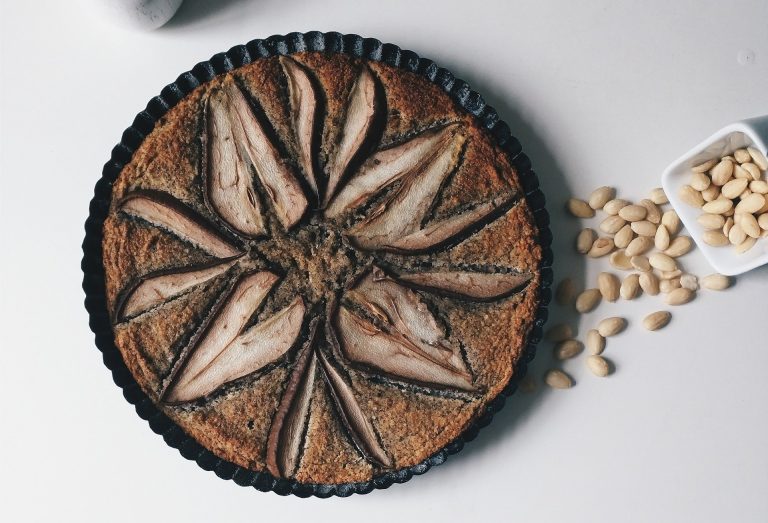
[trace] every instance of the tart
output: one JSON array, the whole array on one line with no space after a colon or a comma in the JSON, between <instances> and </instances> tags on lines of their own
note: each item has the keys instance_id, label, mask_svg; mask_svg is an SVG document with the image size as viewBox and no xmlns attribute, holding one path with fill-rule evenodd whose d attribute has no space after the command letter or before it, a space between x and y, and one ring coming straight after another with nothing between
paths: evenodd
<instances>
[{"instance_id":1,"label":"tart","mask_svg":"<svg viewBox=\"0 0 768 523\"><path fill-rule=\"evenodd\" d=\"M280 492L326 495L386 486L443 459L487 420L522 374L540 330L549 280L546 218L523 156L510 151L488 127L428 76L368 54L305 45L293 52L269 53L215 70L168 107L120 163L104 168L109 187L89 223L85 265L92 317L128 395L171 444L221 475Z\"/></svg>"}]
</instances>

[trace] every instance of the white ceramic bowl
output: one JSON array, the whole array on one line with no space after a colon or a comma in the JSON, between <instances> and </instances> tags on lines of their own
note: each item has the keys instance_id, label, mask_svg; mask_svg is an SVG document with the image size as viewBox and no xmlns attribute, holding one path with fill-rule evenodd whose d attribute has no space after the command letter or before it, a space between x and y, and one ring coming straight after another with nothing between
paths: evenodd
<instances>
[{"instance_id":1,"label":"white ceramic bowl","mask_svg":"<svg viewBox=\"0 0 768 523\"><path fill-rule=\"evenodd\" d=\"M719 158L746 146L754 147L768 155L768 115L734 123L723 128L692 149L669 166L662 175L662 186L670 202L698 247L715 270L723 275L736 275L768 263L768 238L760 238L752 249L740 255L732 246L714 247L704 243L702 237L704 230L697 220L702 211L684 203L678 196L681 187L689 183L692 167L713 158Z\"/></svg>"}]
</instances>

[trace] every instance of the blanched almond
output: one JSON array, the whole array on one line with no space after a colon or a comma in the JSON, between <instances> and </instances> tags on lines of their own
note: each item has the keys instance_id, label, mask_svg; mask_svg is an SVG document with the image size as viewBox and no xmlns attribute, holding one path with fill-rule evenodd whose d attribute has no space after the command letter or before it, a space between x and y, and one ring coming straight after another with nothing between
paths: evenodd
<instances>
[{"instance_id":1,"label":"blanched almond","mask_svg":"<svg viewBox=\"0 0 768 523\"><path fill-rule=\"evenodd\" d=\"M589 206L593 209L597 210L603 208L607 202L614 198L616 193L615 188L604 186L596 189L591 193L588 202Z\"/></svg>"},{"instance_id":2,"label":"blanched almond","mask_svg":"<svg viewBox=\"0 0 768 523\"><path fill-rule=\"evenodd\" d=\"M650 193L649 198L654 204L661 205L669 203L669 201L662 187L658 187L653 189L652 189Z\"/></svg>"},{"instance_id":3,"label":"blanched almond","mask_svg":"<svg viewBox=\"0 0 768 523\"><path fill-rule=\"evenodd\" d=\"M670 292L666 297L666 303L675 306L685 304L693 300L695 296L695 292L685 288L681 287Z\"/></svg>"},{"instance_id":4,"label":"blanched almond","mask_svg":"<svg viewBox=\"0 0 768 523\"><path fill-rule=\"evenodd\" d=\"M606 338L620 333L627 327L627 319L620 317L610 317L602 320L598 323L597 329L600 335Z\"/></svg>"},{"instance_id":5,"label":"blanched almond","mask_svg":"<svg viewBox=\"0 0 768 523\"><path fill-rule=\"evenodd\" d=\"M713 201L707 203L703 205L702 210L707 213L714 214L723 214L730 210L733 206L733 202L729 199L721 196L721 197Z\"/></svg>"},{"instance_id":6,"label":"blanched almond","mask_svg":"<svg viewBox=\"0 0 768 523\"><path fill-rule=\"evenodd\" d=\"M662 223L658 228L655 235L654 242L656 249L663 251L669 247L670 241L670 235L666 227Z\"/></svg>"},{"instance_id":7,"label":"blanched almond","mask_svg":"<svg viewBox=\"0 0 768 523\"><path fill-rule=\"evenodd\" d=\"M749 153L746 149L739 149L735 151L734 150L733 155L736 161L740 163L745 163L751 161L751 157Z\"/></svg>"},{"instance_id":8,"label":"blanched almond","mask_svg":"<svg viewBox=\"0 0 768 523\"><path fill-rule=\"evenodd\" d=\"M749 181L753 179L749 171L745 170L743 166L739 165L735 165L734 168L733 179L741 179Z\"/></svg>"},{"instance_id":9,"label":"blanched almond","mask_svg":"<svg viewBox=\"0 0 768 523\"><path fill-rule=\"evenodd\" d=\"M663 252L668 256L675 258L685 255L693 249L693 242L691 238L687 236L679 236L670 241L670 246Z\"/></svg>"},{"instance_id":10,"label":"blanched almond","mask_svg":"<svg viewBox=\"0 0 768 523\"><path fill-rule=\"evenodd\" d=\"M762 195L768 194L768 181L763 180L759 180L755 181L754 180L749 183L749 188L753 193L764 194Z\"/></svg>"},{"instance_id":11,"label":"blanched almond","mask_svg":"<svg viewBox=\"0 0 768 523\"><path fill-rule=\"evenodd\" d=\"M691 176L690 183L691 187L698 191L703 191L709 187L711 183L709 176L704 173L695 173Z\"/></svg>"},{"instance_id":12,"label":"blanched almond","mask_svg":"<svg viewBox=\"0 0 768 523\"><path fill-rule=\"evenodd\" d=\"M548 329L545 335L546 340L554 342L558 342L573 338L574 334L574 330L572 326L568 324L563 323L557 324Z\"/></svg>"},{"instance_id":13,"label":"blanched almond","mask_svg":"<svg viewBox=\"0 0 768 523\"><path fill-rule=\"evenodd\" d=\"M586 360L586 365L595 376L601 377L605 377L609 375L610 371L610 366L608 362L602 356L596 355L589 355Z\"/></svg>"},{"instance_id":14,"label":"blanched almond","mask_svg":"<svg viewBox=\"0 0 768 523\"><path fill-rule=\"evenodd\" d=\"M737 197L746 189L749 184L749 180L745 179L733 179L728 182L721 188L721 192L722 196L726 198L733 199Z\"/></svg>"},{"instance_id":15,"label":"blanched almond","mask_svg":"<svg viewBox=\"0 0 768 523\"><path fill-rule=\"evenodd\" d=\"M647 272L652 270L652 268L647 257L643 255L635 255L630 258L630 262L633 267L637 270L643 272Z\"/></svg>"},{"instance_id":16,"label":"blanched almond","mask_svg":"<svg viewBox=\"0 0 768 523\"><path fill-rule=\"evenodd\" d=\"M649 199L643 199L640 201L640 205L646 208L646 215L645 219L657 225L660 223L662 214L661 211L657 205Z\"/></svg>"},{"instance_id":17,"label":"blanched almond","mask_svg":"<svg viewBox=\"0 0 768 523\"><path fill-rule=\"evenodd\" d=\"M678 277L673 279L667 279L659 281L659 288L661 293L667 294L673 290L681 287L682 286Z\"/></svg>"},{"instance_id":18,"label":"blanched almond","mask_svg":"<svg viewBox=\"0 0 768 523\"><path fill-rule=\"evenodd\" d=\"M744 163L741 167L749 173L752 180L760 180L761 176L761 172L759 168L753 163Z\"/></svg>"},{"instance_id":19,"label":"blanched almond","mask_svg":"<svg viewBox=\"0 0 768 523\"><path fill-rule=\"evenodd\" d=\"M581 254L587 254L596 240L597 236L596 232L590 228L584 228L578 235L576 241L576 250Z\"/></svg>"},{"instance_id":20,"label":"blanched almond","mask_svg":"<svg viewBox=\"0 0 768 523\"><path fill-rule=\"evenodd\" d=\"M578 295L575 306L577 311L581 313L589 312L595 309L601 301L602 295L599 289L594 288L585 290Z\"/></svg>"},{"instance_id":21,"label":"blanched almond","mask_svg":"<svg viewBox=\"0 0 768 523\"><path fill-rule=\"evenodd\" d=\"M573 383L572 379L567 374L560 370L555 369L551 369L547 371L544 377L544 382L552 388L559 389L567 389L572 387Z\"/></svg>"},{"instance_id":22,"label":"blanched almond","mask_svg":"<svg viewBox=\"0 0 768 523\"><path fill-rule=\"evenodd\" d=\"M729 159L724 158L714 166L710 172L712 181L714 185L722 186L730 180L733 174L734 168L734 162Z\"/></svg>"},{"instance_id":23,"label":"blanched almond","mask_svg":"<svg viewBox=\"0 0 768 523\"><path fill-rule=\"evenodd\" d=\"M603 211L610 215L617 215L620 209L630 204L630 202L626 200L622 199L613 199L606 203L603 208Z\"/></svg>"},{"instance_id":24,"label":"blanched almond","mask_svg":"<svg viewBox=\"0 0 768 523\"><path fill-rule=\"evenodd\" d=\"M576 296L576 288L575 284L571 278L563 278L558 285L555 294L555 298L558 304L563 306L572 304Z\"/></svg>"},{"instance_id":25,"label":"blanched almond","mask_svg":"<svg viewBox=\"0 0 768 523\"><path fill-rule=\"evenodd\" d=\"M768 213L763 213L758 216L757 220L760 227L762 229L765 231L768 231Z\"/></svg>"},{"instance_id":26,"label":"blanched almond","mask_svg":"<svg viewBox=\"0 0 768 523\"><path fill-rule=\"evenodd\" d=\"M649 258L649 262L652 267L662 271L672 271L676 270L677 266L675 260L671 257L662 253L657 253L650 254Z\"/></svg>"},{"instance_id":27,"label":"blanched almond","mask_svg":"<svg viewBox=\"0 0 768 523\"><path fill-rule=\"evenodd\" d=\"M680 191L678 194L683 201L692 207L700 208L704 203L704 199L701 195L701 193L689 185L684 185L680 187Z\"/></svg>"},{"instance_id":28,"label":"blanched almond","mask_svg":"<svg viewBox=\"0 0 768 523\"><path fill-rule=\"evenodd\" d=\"M745 241L747 237L746 233L739 224L737 224L732 227L728 233L728 237L729 241L732 245L739 245Z\"/></svg>"},{"instance_id":29,"label":"blanched almond","mask_svg":"<svg viewBox=\"0 0 768 523\"><path fill-rule=\"evenodd\" d=\"M699 284L698 279L695 275L686 273L686 274L681 275L680 279L680 283L681 287L694 291L699 290Z\"/></svg>"},{"instance_id":30,"label":"blanched almond","mask_svg":"<svg viewBox=\"0 0 768 523\"><path fill-rule=\"evenodd\" d=\"M681 270L680 269L676 269L672 271L660 271L658 275L660 279L665 280L677 279L678 278L683 274Z\"/></svg>"},{"instance_id":31,"label":"blanched almond","mask_svg":"<svg viewBox=\"0 0 768 523\"><path fill-rule=\"evenodd\" d=\"M636 298L639 294L640 289L639 282L639 274L634 273L627 276L622 283L620 289L620 295L623 299L627 300L631 300Z\"/></svg>"},{"instance_id":32,"label":"blanched almond","mask_svg":"<svg viewBox=\"0 0 768 523\"><path fill-rule=\"evenodd\" d=\"M595 210L590 207L587 202L579 199L574 198L570 198L567 203L567 208L572 215L579 218L590 218L595 216Z\"/></svg>"},{"instance_id":33,"label":"blanched almond","mask_svg":"<svg viewBox=\"0 0 768 523\"><path fill-rule=\"evenodd\" d=\"M612 266L620 270L630 270L632 267L630 260L626 255L625 250L619 250L612 253L609 258L609 261Z\"/></svg>"},{"instance_id":34,"label":"blanched almond","mask_svg":"<svg viewBox=\"0 0 768 523\"><path fill-rule=\"evenodd\" d=\"M561 360L569 359L578 355L583 351L583 343L575 339L568 339L556 344L553 350L553 354L556 359Z\"/></svg>"},{"instance_id":35,"label":"blanched almond","mask_svg":"<svg viewBox=\"0 0 768 523\"><path fill-rule=\"evenodd\" d=\"M656 233L657 226L649 221L644 220L635 222L629 224L634 232L641 236L654 237Z\"/></svg>"},{"instance_id":36,"label":"blanched almond","mask_svg":"<svg viewBox=\"0 0 768 523\"><path fill-rule=\"evenodd\" d=\"M618 213L618 216L629 222L634 222L642 220L646 217L647 213L647 209L641 205L628 205L621 208Z\"/></svg>"},{"instance_id":37,"label":"blanched almond","mask_svg":"<svg viewBox=\"0 0 768 523\"><path fill-rule=\"evenodd\" d=\"M667 311L657 311L646 316L643 321L643 325L647 330L654 331L658 330L668 325L671 319L671 313Z\"/></svg>"},{"instance_id":38,"label":"blanched almond","mask_svg":"<svg viewBox=\"0 0 768 523\"><path fill-rule=\"evenodd\" d=\"M605 237L601 237L596 240L593 244L588 253L588 257L596 258L604 256L610 253L614 248L614 243L612 239Z\"/></svg>"},{"instance_id":39,"label":"blanched almond","mask_svg":"<svg viewBox=\"0 0 768 523\"><path fill-rule=\"evenodd\" d=\"M658 295L659 291L659 281L655 274L651 272L644 272L640 275L639 280L640 286L645 293L652 296Z\"/></svg>"},{"instance_id":40,"label":"blanched almond","mask_svg":"<svg viewBox=\"0 0 768 523\"><path fill-rule=\"evenodd\" d=\"M709 171L713 167L718 163L718 159L711 159L694 166L690 169L695 173L701 173Z\"/></svg>"},{"instance_id":41,"label":"blanched almond","mask_svg":"<svg viewBox=\"0 0 768 523\"><path fill-rule=\"evenodd\" d=\"M736 217L739 218L739 225L744 232L749 236L753 238L758 238L761 233L761 229L756 218L751 214L737 214Z\"/></svg>"},{"instance_id":42,"label":"blanched almond","mask_svg":"<svg viewBox=\"0 0 768 523\"><path fill-rule=\"evenodd\" d=\"M650 237L644 236L639 236L631 241L625 250L625 252L630 258L636 255L643 254L649 250L653 247L653 241Z\"/></svg>"},{"instance_id":43,"label":"blanched almond","mask_svg":"<svg viewBox=\"0 0 768 523\"><path fill-rule=\"evenodd\" d=\"M678 215L675 210L671 209L662 214L661 224L666 227L670 235L676 235L680 231L682 227L682 223Z\"/></svg>"},{"instance_id":44,"label":"blanched almond","mask_svg":"<svg viewBox=\"0 0 768 523\"><path fill-rule=\"evenodd\" d=\"M707 289L720 291L729 288L731 284L731 278L721 274L715 273L704 277L701 281L702 286Z\"/></svg>"},{"instance_id":45,"label":"blanched almond","mask_svg":"<svg viewBox=\"0 0 768 523\"><path fill-rule=\"evenodd\" d=\"M751 157L753 162L762 170L764 171L768 170L768 160L763 152L753 147L748 147L747 150Z\"/></svg>"},{"instance_id":46,"label":"blanched almond","mask_svg":"<svg viewBox=\"0 0 768 523\"><path fill-rule=\"evenodd\" d=\"M757 240L751 237L747 237L742 243L736 245L735 249L737 253L742 254L750 250L755 245Z\"/></svg>"},{"instance_id":47,"label":"blanched almond","mask_svg":"<svg viewBox=\"0 0 768 523\"><path fill-rule=\"evenodd\" d=\"M754 213L759 211L766 203L766 199L763 195L754 193L743 199L736 205L735 212L738 213Z\"/></svg>"},{"instance_id":48,"label":"blanched almond","mask_svg":"<svg viewBox=\"0 0 768 523\"><path fill-rule=\"evenodd\" d=\"M592 329L587 332L586 339L586 346L591 354L596 355L602 354L605 348L606 342L605 338L595 329Z\"/></svg>"},{"instance_id":49,"label":"blanched almond","mask_svg":"<svg viewBox=\"0 0 768 523\"><path fill-rule=\"evenodd\" d=\"M625 224L614 236L614 243L616 247L622 249L626 248L634 237L634 233L631 228L630 224Z\"/></svg>"},{"instance_id":50,"label":"blanched almond","mask_svg":"<svg viewBox=\"0 0 768 523\"><path fill-rule=\"evenodd\" d=\"M624 219L619 216L608 216L601 222L599 227L602 231L610 234L614 234L618 232L626 223Z\"/></svg>"},{"instance_id":51,"label":"blanched almond","mask_svg":"<svg viewBox=\"0 0 768 523\"><path fill-rule=\"evenodd\" d=\"M720 187L715 185L711 185L708 188L700 193L703 201L708 202L713 201L720 196Z\"/></svg>"},{"instance_id":52,"label":"blanched almond","mask_svg":"<svg viewBox=\"0 0 768 523\"><path fill-rule=\"evenodd\" d=\"M735 223L735 221L733 217L729 217L725 219L725 222L722 229L723 234L727 237Z\"/></svg>"},{"instance_id":53,"label":"blanched almond","mask_svg":"<svg viewBox=\"0 0 768 523\"><path fill-rule=\"evenodd\" d=\"M702 214L697 217L697 221L704 229L709 230L721 230L725 223L725 219L722 215L712 214Z\"/></svg>"},{"instance_id":54,"label":"blanched almond","mask_svg":"<svg viewBox=\"0 0 768 523\"><path fill-rule=\"evenodd\" d=\"M604 300L611 302L615 302L619 297L620 282L617 276L613 274L605 272L603 272L598 275L598 287Z\"/></svg>"},{"instance_id":55,"label":"blanched almond","mask_svg":"<svg viewBox=\"0 0 768 523\"><path fill-rule=\"evenodd\" d=\"M703 233L702 237L703 241L709 245L714 246L724 246L729 243L728 239L721 231L713 230L708 230Z\"/></svg>"}]
</instances>

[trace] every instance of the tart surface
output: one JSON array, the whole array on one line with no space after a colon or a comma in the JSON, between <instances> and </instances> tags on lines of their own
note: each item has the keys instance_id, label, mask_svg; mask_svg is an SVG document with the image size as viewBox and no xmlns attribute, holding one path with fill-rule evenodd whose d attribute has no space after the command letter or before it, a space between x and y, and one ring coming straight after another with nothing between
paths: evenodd
<instances>
[{"instance_id":1,"label":"tart surface","mask_svg":"<svg viewBox=\"0 0 768 523\"><path fill-rule=\"evenodd\" d=\"M417 465L456 439L507 385L527 343L539 302L541 249L533 219L511 161L481 126L438 87L414 73L345 55L308 52L261 59L217 77L191 92L157 123L116 179L102 240L107 303L117 348L143 392L184 432L219 457L244 468L312 484L362 483L389 471Z\"/></svg>"}]
</instances>

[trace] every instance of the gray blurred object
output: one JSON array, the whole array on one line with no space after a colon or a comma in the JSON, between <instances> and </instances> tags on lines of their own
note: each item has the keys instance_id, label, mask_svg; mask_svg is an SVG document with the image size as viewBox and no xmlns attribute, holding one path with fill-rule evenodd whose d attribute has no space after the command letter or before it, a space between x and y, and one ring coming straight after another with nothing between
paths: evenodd
<instances>
[{"instance_id":1,"label":"gray blurred object","mask_svg":"<svg viewBox=\"0 0 768 523\"><path fill-rule=\"evenodd\" d=\"M87 5L98 15L121 27L147 31L159 28L171 19L184 0L88 0Z\"/></svg>"}]
</instances>

